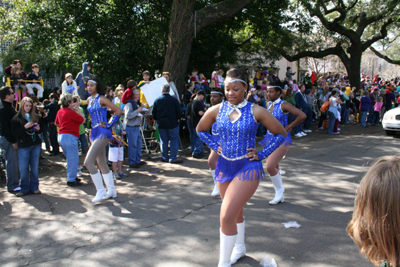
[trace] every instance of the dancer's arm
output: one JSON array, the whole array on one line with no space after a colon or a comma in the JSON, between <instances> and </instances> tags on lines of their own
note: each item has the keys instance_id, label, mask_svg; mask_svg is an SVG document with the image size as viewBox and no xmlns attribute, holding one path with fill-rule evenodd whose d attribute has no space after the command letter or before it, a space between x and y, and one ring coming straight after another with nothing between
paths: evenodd
<instances>
[{"instance_id":1,"label":"dancer's arm","mask_svg":"<svg viewBox=\"0 0 400 267\"><path fill-rule=\"evenodd\" d=\"M306 114L299 109L290 104L291 103L284 102L281 106L283 112L287 113L288 112L296 116L296 119L291 123L285 126L285 130L288 132L290 131L296 126L300 124L307 118Z\"/></svg>"},{"instance_id":2,"label":"dancer's arm","mask_svg":"<svg viewBox=\"0 0 400 267\"><path fill-rule=\"evenodd\" d=\"M284 128L278 120L266 109L260 106L254 104L253 109L253 113L255 118L258 122L266 127L271 133L275 135L279 134L284 136L286 138L287 134Z\"/></svg>"},{"instance_id":3,"label":"dancer's arm","mask_svg":"<svg viewBox=\"0 0 400 267\"><path fill-rule=\"evenodd\" d=\"M103 96L100 97L100 102L99 102L101 106L106 106L112 110L114 111L114 115L111 121L112 122L107 123L102 121L100 123L99 121L99 126L109 129L119 120L122 114L122 110L110 101L110 100Z\"/></svg>"},{"instance_id":4,"label":"dancer's arm","mask_svg":"<svg viewBox=\"0 0 400 267\"><path fill-rule=\"evenodd\" d=\"M200 139L207 144L207 146L217 152L218 150L219 145L211 138L211 134L207 131L213 126L211 125L215 122L219 112L220 106L222 104L219 104L214 106L207 110L199 122L196 128L196 131Z\"/></svg>"},{"instance_id":5,"label":"dancer's arm","mask_svg":"<svg viewBox=\"0 0 400 267\"><path fill-rule=\"evenodd\" d=\"M250 161L258 160L262 160L266 158L276 150L284 141L287 135L285 128L281 124L269 111L262 107L255 105L253 107L253 112L255 119L267 128L274 136L268 144L268 145L264 147L261 151L257 152L256 148L249 148L248 151L250 151L246 154L246 158L250 158Z\"/></svg>"}]
</instances>

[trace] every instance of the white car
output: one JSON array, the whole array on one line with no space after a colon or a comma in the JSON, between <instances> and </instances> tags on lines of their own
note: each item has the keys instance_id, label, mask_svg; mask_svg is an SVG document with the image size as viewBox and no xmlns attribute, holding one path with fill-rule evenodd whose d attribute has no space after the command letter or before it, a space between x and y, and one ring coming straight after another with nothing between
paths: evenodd
<instances>
[{"instance_id":1,"label":"white car","mask_svg":"<svg viewBox=\"0 0 400 267\"><path fill-rule=\"evenodd\" d=\"M397 131L398 133L400 130L400 106L386 112L384 115L382 122L382 126L384 130L385 130L387 135L395 135Z\"/></svg>"}]
</instances>

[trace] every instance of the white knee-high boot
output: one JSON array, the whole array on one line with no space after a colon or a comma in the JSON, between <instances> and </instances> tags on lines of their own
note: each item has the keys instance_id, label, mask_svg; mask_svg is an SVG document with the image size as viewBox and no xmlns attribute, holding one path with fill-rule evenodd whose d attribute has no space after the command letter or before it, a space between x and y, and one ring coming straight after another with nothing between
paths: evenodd
<instances>
[{"instance_id":1,"label":"white knee-high boot","mask_svg":"<svg viewBox=\"0 0 400 267\"><path fill-rule=\"evenodd\" d=\"M228 236L222 233L221 228L220 231L220 254L218 267L231 267L230 256L231 258L232 251L238 234L234 235Z\"/></svg>"},{"instance_id":2,"label":"white knee-high boot","mask_svg":"<svg viewBox=\"0 0 400 267\"><path fill-rule=\"evenodd\" d=\"M107 174L103 174L103 178L105 183L107 187L107 192L104 196L103 199L108 199L112 197L115 198L117 197L117 191L115 190L114 181L113 173L111 171Z\"/></svg>"},{"instance_id":3,"label":"white knee-high boot","mask_svg":"<svg viewBox=\"0 0 400 267\"><path fill-rule=\"evenodd\" d=\"M282 184L282 179L281 175L278 170L278 173L274 176L270 176L272 182L274 186L275 194L275 196L273 200L269 201L269 204L274 205L279 203L280 202L284 202L284 196L283 194L285 190Z\"/></svg>"},{"instance_id":4,"label":"white knee-high boot","mask_svg":"<svg viewBox=\"0 0 400 267\"><path fill-rule=\"evenodd\" d=\"M240 258L244 257L246 252L245 241L245 221L241 222L243 223L238 223L237 226L237 232L238 232L234 248L230 258L232 264L236 263Z\"/></svg>"},{"instance_id":5,"label":"white knee-high boot","mask_svg":"<svg viewBox=\"0 0 400 267\"><path fill-rule=\"evenodd\" d=\"M210 170L214 183L214 188L211 194L211 196L216 196L220 195L219 188L218 190L217 182L215 180L215 170Z\"/></svg>"},{"instance_id":6,"label":"white knee-high boot","mask_svg":"<svg viewBox=\"0 0 400 267\"><path fill-rule=\"evenodd\" d=\"M92 200L93 203L102 200L103 196L107 193L104 187L102 176L100 172L99 172L95 174L91 174L91 177L95 186L97 191L96 194L96 195Z\"/></svg>"}]
</instances>

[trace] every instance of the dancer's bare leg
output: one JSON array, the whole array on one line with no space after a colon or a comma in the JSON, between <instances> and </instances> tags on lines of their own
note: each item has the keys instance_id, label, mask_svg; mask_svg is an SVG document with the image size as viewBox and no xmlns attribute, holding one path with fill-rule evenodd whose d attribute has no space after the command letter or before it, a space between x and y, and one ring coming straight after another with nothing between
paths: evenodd
<instances>
[{"instance_id":1,"label":"dancer's bare leg","mask_svg":"<svg viewBox=\"0 0 400 267\"><path fill-rule=\"evenodd\" d=\"M279 167L279 163L282 159L284 155L286 155L288 151L290 146L289 145L283 146L285 145L282 145L272 153L267 159L266 165L266 169L269 175L272 176L276 175L278 173Z\"/></svg>"},{"instance_id":2,"label":"dancer's bare leg","mask_svg":"<svg viewBox=\"0 0 400 267\"><path fill-rule=\"evenodd\" d=\"M208 164L211 170L215 170L217 162L219 155L213 150L212 149L208 159Z\"/></svg>"},{"instance_id":3,"label":"dancer's bare leg","mask_svg":"<svg viewBox=\"0 0 400 267\"><path fill-rule=\"evenodd\" d=\"M221 206L220 217L221 231L226 235L237 235L237 223L241 223L244 219L243 214L243 209L246 203L248 202L255 192L259 184L259 180L253 179L253 181L243 181L235 177L231 182L227 182L222 184L218 183L221 195L223 201Z\"/></svg>"}]
</instances>

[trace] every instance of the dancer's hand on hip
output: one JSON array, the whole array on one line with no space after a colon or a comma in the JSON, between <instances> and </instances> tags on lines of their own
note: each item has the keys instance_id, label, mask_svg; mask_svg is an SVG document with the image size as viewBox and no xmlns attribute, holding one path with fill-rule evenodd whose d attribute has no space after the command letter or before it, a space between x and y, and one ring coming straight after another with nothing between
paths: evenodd
<instances>
[{"instance_id":1,"label":"dancer's hand on hip","mask_svg":"<svg viewBox=\"0 0 400 267\"><path fill-rule=\"evenodd\" d=\"M257 150L254 148L250 148L246 150L250 151L245 155L245 158L250 158L250 161L259 160L257 153Z\"/></svg>"}]
</instances>

